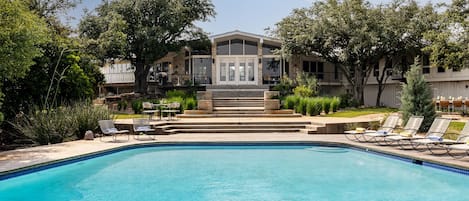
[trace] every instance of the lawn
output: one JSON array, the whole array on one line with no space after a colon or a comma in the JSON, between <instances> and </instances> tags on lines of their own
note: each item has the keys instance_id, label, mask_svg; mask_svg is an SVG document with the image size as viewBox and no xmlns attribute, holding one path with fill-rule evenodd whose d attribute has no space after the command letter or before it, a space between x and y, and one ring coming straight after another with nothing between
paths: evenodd
<instances>
[{"instance_id":1,"label":"lawn","mask_svg":"<svg viewBox=\"0 0 469 201\"><path fill-rule=\"evenodd\" d=\"M372 114L384 113L388 113L397 112L398 110L399 109L391 108L359 108L355 109L349 109L341 111L336 112L336 113L325 115L328 117L347 117L352 118L350 117L355 117Z\"/></svg>"},{"instance_id":2,"label":"lawn","mask_svg":"<svg viewBox=\"0 0 469 201\"><path fill-rule=\"evenodd\" d=\"M126 119L141 118L148 118L148 115L138 114L113 114L113 118L116 119Z\"/></svg>"}]
</instances>

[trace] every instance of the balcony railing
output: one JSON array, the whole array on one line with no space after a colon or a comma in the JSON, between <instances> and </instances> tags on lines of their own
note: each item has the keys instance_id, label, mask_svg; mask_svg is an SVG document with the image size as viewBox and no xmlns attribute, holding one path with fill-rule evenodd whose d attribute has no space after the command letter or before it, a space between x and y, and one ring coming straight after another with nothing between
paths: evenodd
<instances>
[{"instance_id":1,"label":"balcony railing","mask_svg":"<svg viewBox=\"0 0 469 201\"><path fill-rule=\"evenodd\" d=\"M134 73L110 73L108 74L104 74L105 78L105 82L108 84L123 83L133 83L135 80Z\"/></svg>"}]
</instances>

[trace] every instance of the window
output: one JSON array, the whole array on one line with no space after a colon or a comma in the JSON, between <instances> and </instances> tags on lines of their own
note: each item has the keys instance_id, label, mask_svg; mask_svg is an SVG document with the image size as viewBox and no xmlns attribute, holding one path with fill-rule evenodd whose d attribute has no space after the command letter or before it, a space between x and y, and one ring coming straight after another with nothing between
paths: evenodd
<instances>
[{"instance_id":1,"label":"window","mask_svg":"<svg viewBox=\"0 0 469 201\"><path fill-rule=\"evenodd\" d=\"M317 79L324 79L324 62L308 61L303 61L303 71L306 73L312 74L316 76Z\"/></svg>"},{"instance_id":2,"label":"window","mask_svg":"<svg viewBox=\"0 0 469 201\"><path fill-rule=\"evenodd\" d=\"M230 55L243 55L244 52L243 47L243 40L235 39L233 40L231 40L230 53Z\"/></svg>"},{"instance_id":3,"label":"window","mask_svg":"<svg viewBox=\"0 0 469 201\"><path fill-rule=\"evenodd\" d=\"M199 84L211 84L211 70L212 62L211 58L195 58L191 61L193 61L193 73L194 81Z\"/></svg>"},{"instance_id":4,"label":"window","mask_svg":"<svg viewBox=\"0 0 469 201\"><path fill-rule=\"evenodd\" d=\"M266 84L274 84L279 82L281 77L281 68L280 70L281 64L280 59L276 58L264 58L262 59L263 75L263 83Z\"/></svg>"},{"instance_id":5,"label":"window","mask_svg":"<svg viewBox=\"0 0 469 201\"><path fill-rule=\"evenodd\" d=\"M244 47L245 45L245 50L244 54L247 55L257 55L258 53L258 44L257 42L249 41L245 41Z\"/></svg>"},{"instance_id":6,"label":"window","mask_svg":"<svg viewBox=\"0 0 469 201\"><path fill-rule=\"evenodd\" d=\"M430 67L423 67L422 70L422 74L430 74Z\"/></svg>"},{"instance_id":7,"label":"window","mask_svg":"<svg viewBox=\"0 0 469 201\"><path fill-rule=\"evenodd\" d=\"M429 55L423 55L422 60L422 64L425 68L425 66L430 66L430 60Z\"/></svg>"},{"instance_id":8,"label":"window","mask_svg":"<svg viewBox=\"0 0 469 201\"><path fill-rule=\"evenodd\" d=\"M228 41L221 41L223 42L218 42L217 45L217 55L228 55L230 54L229 49L230 42Z\"/></svg>"},{"instance_id":9,"label":"window","mask_svg":"<svg viewBox=\"0 0 469 201\"><path fill-rule=\"evenodd\" d=\"M444 73L445 72L445 68L443 67L438 67L437 70L438 73Z\"/></svg>"},{"instance_id":10,"label":"window","mask_svg":"<svg viewBox=\"0 0 469 201\"><path fill-rule=\"evenodd\" d=\"M222 41L217 43L217 55L257 55L258 53L258 49L257 45L258 43L253 41L249 41L238 39L232 39L234 40Z\"/></svg>"},{"instance_id":11,"label":"window","mask_svg":"<svg viewBox=\"0 0 469 201\"><path fill-rule=\"evenodd\" d=\"M339 79L339 69L337 65L335 65L334 68L334 79L337 80Z\"/></svg>"},{"instance_id":12,"label":"window","mask_svg":"<svg viewBox=\"0 0 469 201\"><path fill-rule=\"evenodd\" d=\"M374 77L378 77L379 75L379 63L376 63L373 67L373 75Z\"/></svg>"},{"instance_id":13,"label":"window","mask_svg":"<svg viewBox=\"0 0 469 201\"><path fill-rule=\"evenodd\" d=\"M281 48L276 46L265 44L263 44L262 47L262 51L263 55L273 55L275 50L277 50Z\"/></svg>"}]
</instances>

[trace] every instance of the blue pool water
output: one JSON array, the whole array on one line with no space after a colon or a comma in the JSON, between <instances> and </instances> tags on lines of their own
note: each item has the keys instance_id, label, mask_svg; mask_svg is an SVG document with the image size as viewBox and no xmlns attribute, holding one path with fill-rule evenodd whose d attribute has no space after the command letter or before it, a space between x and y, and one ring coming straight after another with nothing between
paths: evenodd
<instances>
[{"instance_id":1,"label":"blue pool water","mask_svg":"<svg viewBox=\"0 0 469 201\"><path fill-rule=\"evenodd\" d=\"M271 201L282 200L331 200L335 201L391 200L402 201L407 200L446 201L469 200L469 176L413 164L360 151L343 148L329 148L297 146L200 146L194 147L180 146L142 148L124 151L92 159L70 164L0 181L0 201L20 201L32 200L36 201L73 200L102 201L189 200L193 201L202 200L267 200Z\"/></svg>"}]
</instances>

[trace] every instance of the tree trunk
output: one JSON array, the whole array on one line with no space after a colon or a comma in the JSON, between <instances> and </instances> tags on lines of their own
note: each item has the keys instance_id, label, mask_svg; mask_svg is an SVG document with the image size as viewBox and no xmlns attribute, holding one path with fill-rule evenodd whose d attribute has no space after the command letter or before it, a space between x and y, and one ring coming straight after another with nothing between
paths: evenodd
<instances>
[{"instance_id":1,"label":"tree trunk","mask_svg":"<svg viewBox=\"0 0 469 201\"><path fill-rule=\"evenodd\" d=\"M383 83L378 82L378 90L376 102L376 107L380 107L381 106L380 102L381 104L381 97L384 90Z\"/></svg>"},{"instance_id":2,"label":"tree trunk","mask_svg":"<svg viewBox=\"0 0 469 201\"><path fill-rule=\"evenodd\" d=\"M135 67L134 77L135 77L134 87L134 91L135 93L139 93L144 95L147 94L147 86L148 88L147 79L147 71L145 68L145 64L142 62L136 62Z\"/></svg>"}]
</instances>

